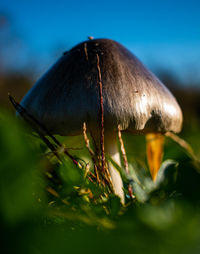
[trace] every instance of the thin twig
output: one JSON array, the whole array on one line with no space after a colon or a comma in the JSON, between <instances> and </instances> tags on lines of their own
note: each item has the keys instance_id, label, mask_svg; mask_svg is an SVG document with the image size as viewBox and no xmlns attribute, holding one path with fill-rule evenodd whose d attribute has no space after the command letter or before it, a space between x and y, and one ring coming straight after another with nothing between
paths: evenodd
<instances>
[{"instance_id":1,"label":"thin twig","mask_svg":"<svg viewBox=\"0 0 200 254\"><path fill-rule=\"evenodd\" d=\"M12 104L16 110L22 117L32 128L40 137L58 159L61 160L60 157L57 152L57 146L56 146L49 141L45 136L44 133L47 132L48 132L41 124L26 111L18 102L16 102L14 98L10 95L8 95L10 100Z\"/></svg>"},{"instance_id":2,"label":"thin twig","mask_svg":"<svg viewBox=\"0 0 200 254\"><path fill-rule=\"evenodd\" d=\"M17 102L15 100L11 95L8 95L10 100L12 104L16 110L20 115L32 128L40 137L55 155L60 161L61 159L57 152L58 147L61 148L63 148L62 144L51 134L47 128L43 125L34 117L29 113L28 114L27 110L23 107ZM79 165L78 161L64 148L64 154L65 154L72 160L74 164ZM47 136L51 138L52 140L56 145L52 144L45 136Z\"/></svg>"},{"instance_id":3,"label":"thin twig","mask_svg":"<svg viewBox=\"0 0 200 254\"><path fill-rule=\"evenodd\" d=\"M45 134L46 134L59 146L61 145L59 141L50 133L46 127L42 124L34 117L29 113L28 114L27 110L23 107L17 102L16 102L14 98L9 94L9 98L12 104L16 110L23 118L26 121L30 124L30 126L36 130L36 132L41 132L41 131Z\"/></svg>"}]
</instances>

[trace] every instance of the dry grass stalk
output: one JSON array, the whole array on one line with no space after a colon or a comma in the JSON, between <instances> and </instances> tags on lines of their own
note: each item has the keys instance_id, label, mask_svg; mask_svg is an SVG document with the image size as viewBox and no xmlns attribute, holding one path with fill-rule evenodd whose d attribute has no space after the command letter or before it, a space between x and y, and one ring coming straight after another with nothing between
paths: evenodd
<instances>
[{"instance_id":1,"label":"dry grass stalk","mask_svg":"<svg viewBox=\"0 0 200 254\"><path fill-rule=\"evenodd\" d=\"M128 166L128 162L125 149L124 144L121 133L120 126L119 124L118 127L118 138L120 143L120 147L123 159L124 167L127 174L129 174Z\"/></svg>"},{"instance_id":2,"label":"dry grass stalk","mask_svg":"<svg viewBox=\"0 0 200 254\"><path fill-rule=\"evenodd\" d=\"M124 144L121 133L120 126L119 124L118 126L118 137L120 144L121 153L122 153L123 162L126 174L129 175L128 162L127 155L126 157L126 152ZM136 197L133 194L133 192L131 184L128 184L128 192L131 199L133 199Z\"/></svg>"},{"instance_id":3,"label":"dry grass stalk","mask_svg":"<svg viewBox=\"0 0 200 254\"><path fill-rule=\"evenodd\" d=\"M88 139L87 132L87 127L85 121L83 124L83 135L86 146L91 156L94 157L95 154L93 150L91 149L90 144L89 137Z\"/></svg>"},{"instance_id":4,"label":"dry grass stalk","mask_svg":"<svg viewBox=\"0 0 200 254\"><path fill-rule=\"evenodd\" d=\"M60 195L57 193L59 192L57 192L51 187L47 186L46 189L46 191L52 195L52 196L61 200L61 202L65 204L65 205L69 205L69 202L63 199L61 199Z\"/></svg>"},{"instance_id":5,"label":"dry grass stalk","mask_svg":"<svg viewBox=\"0 0 200 254\"><path fill-rule=\"evenodd\" d=\"M97 58L98 80L99 88L100 108L100 129L101 133L100 138L101 156L101 160L102 176L107 182L107 184L112 191L113 191L113 187L111 177L108 169L108 165L106 162L105 157L104 132L104 115L103 98L103 90L102 79L101 75L100 62L99 56L100 55L96 54Z\"/></svg>"},{"instance_id":6,"label":"dry grass stalk","mask_svg":"<svg viewBox=\"0 0 200 254\"><path fill-rule=\"evenodd\" d=\"M102 171L105 172L105 159L104 142L104 114L103 99L103 95L102 82L100 66L100 62L98 54L97 55L97 61L98 77L99 90L100 104L100 113L101 135L100 146L101 144L101 157L102 167Z\"/></svg>"},{"instance_id":7,"label":"dry grass stalk","mask_svg":"<svg viewBox=\"0 0 200 254\"><path fill-rule=\"evenodd\" d=\"M105 164L105 172L102 171L101 158L97 156L93 150L91 149L90 144L89 137L88 139L87 132L87 127L85 121L83 124L83 135L86 146L89 152L93 162L94 166L94 171L95 175L91 175L92 173L91 171L87 172L94 178L98 184L103 186L104 188L106 185L111 186L112 186L111 180L109 172L107 168L107 164Z\"/></svg>"},{"instance_id":8,"label":"dry grass stalk","mask_svg":"<svg viewBox=\"0 0 200 254\"><path fill-rule=\"evenodd\" d=\"M93 162L94 166L94 170L96 178L97 183L99 184L100 182L98 171L96 163L95 154L93 150L91 149L90 144L89 137L88 139L87 132L87 127L85 121L83 124L83 135L86 146L89 152Z\"/></svg>"},{"instance_id":9,"label":"dry grass stalk","mask_svg":"<svg viewBox=\"0 0 200 254\"><path fill-rule=\"evenodd\" d=\"M175 134L170 132L168 132L165 134L168 138L169 137L174 141L179 144L182 148L186 150L189 155L190 155L193 160L200 162L200 161L195 154L191 146L186 141Z\"/></svg>"},{"instance_id":10,"label":"dry grass stalk","mask_svg":"<svg viewBox=\"0 0 200 254\"><path fill-rule=\"evenodd\" d=\"M99 154L99 148L94 137L93 133L90 128L89 126L88 130L89 128L89 132L92 139L95 151L96 154Z\"/></svg>"}]
</instances>

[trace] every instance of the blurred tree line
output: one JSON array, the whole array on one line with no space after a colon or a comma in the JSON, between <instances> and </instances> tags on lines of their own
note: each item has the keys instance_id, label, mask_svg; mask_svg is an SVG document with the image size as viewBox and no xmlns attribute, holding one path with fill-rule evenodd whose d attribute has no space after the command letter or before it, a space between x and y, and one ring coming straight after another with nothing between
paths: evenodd
<instances>
[{"instance_id":1,"label":"blurred tree line","mask_svg":"<svg viewBox=\"0 0 200 254\"><path fill-rule=\"evenodd\" d=\"M33 82L32 74L28 70L23 67L26 62L27 58L24 54L25 50L25 46L21 38L17 34L15 30L9 17L4 14L0 14L0 108L5 108L11 110L13 110L8 100L8 93L11 93L16 96L17 100L21 100L23 96L28 90L31 86Z\"/></svg>"}]
</instances>

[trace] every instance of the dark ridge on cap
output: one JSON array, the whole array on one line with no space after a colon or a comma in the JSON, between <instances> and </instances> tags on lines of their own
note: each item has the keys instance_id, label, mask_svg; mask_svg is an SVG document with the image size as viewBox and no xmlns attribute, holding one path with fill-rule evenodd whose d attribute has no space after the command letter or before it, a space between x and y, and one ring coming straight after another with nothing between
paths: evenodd
<instances>
[{"instance_id":1,"label":"dark ridge on cap","mask_svg":"<svg viewBox=\"0 0 200 254\"><path fill-rule=\"evenodd\" d=\"M182 112L176 100L169 90L128 50L120 44L112 40L106 39L95 39L83 42L74 47L63 55L41 79L35 84L22 101L23 106L49 129L53 134L68 135L74 135L82 133L82 125L85 120L92 127L97 128L99 119L99 103L97 57L97 53L99 57L103 88L105 127L107 129L116 129L119 123L122 130L128 130L136 133L145 132L180 132L182 125Z\"/></svg>"}]
</instances>

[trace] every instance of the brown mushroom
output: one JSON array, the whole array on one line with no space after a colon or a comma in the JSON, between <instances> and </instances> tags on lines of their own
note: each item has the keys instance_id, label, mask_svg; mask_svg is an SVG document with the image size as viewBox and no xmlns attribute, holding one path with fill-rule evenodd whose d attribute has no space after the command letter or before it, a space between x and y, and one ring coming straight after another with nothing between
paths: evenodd
<instances>
[{"instance_id":1,"label":"brown mushroom","mask_svg":"<svg viewBox=\"0 0 200 254\"><path fill-rule=\"evenodd\" d=\"M117 142L117 126L119 125L121 130L126 130L136 134L149 134L148 139L147 152L150 169L153 178L155 181L161 159L163 142L161 134L168 132L180 132L182 125L182 112L176 100L169 90L129 51L124 47L115 41L107 39L97 39L85 41L76 46L62 56L53 66L31 89L27 94L22 101L22 106L44 125L45 125L52 134L69 135L81 135L83 122L86 122L93 134L98 142L99 138L99 100L97 58L98 55L101 74L104 116L105 142L105 153L109 154L119 165L120 163L120 157ZM121 198L122 203L124 203L123 183L119 173L110 163L109 168L114 188L114 193Z\"/></svg>"}]
</instances>

